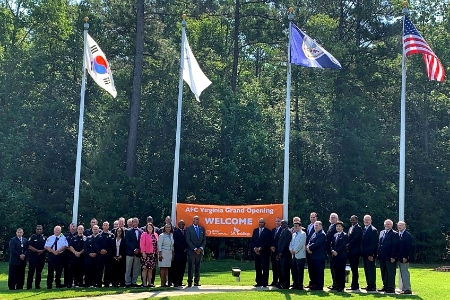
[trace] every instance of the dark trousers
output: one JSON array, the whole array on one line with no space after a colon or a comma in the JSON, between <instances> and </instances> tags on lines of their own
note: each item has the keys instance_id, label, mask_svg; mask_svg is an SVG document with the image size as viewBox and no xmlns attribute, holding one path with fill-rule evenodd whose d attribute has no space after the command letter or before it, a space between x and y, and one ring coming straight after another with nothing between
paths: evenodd
<instances>
[{"instance_id":1,"label":"dark trousers","mask_svg":"<svg viewBox=\"0 0 450 300\"><path fill-rule=\"evenodd\" d=\"M343 290L345 287L345 279L346 273L345 275L346 262L346 258L334 257L333 256L332 260L334 268L335 280L337 290Z\"/></svg>"},{"instance_id":2,"label":"dark trousers","mask_svg":"<svg viewBox=\"0 0 450 300\"><path fill-rule=\"evenodd\" d=\"M152 275L151 284L153 284L154 286L156 275L156 269L158 268L154 268L153 270L152 268ZM159 261L158 258L158 251L155 251L156 260L157 262Z\"/></svg>"},{"instance_id":3,"label":"dark trousers","mask_svg":"<svg viewBox=\"0 0 450 300\"><path fill-rule=\"evenodd\" d=\"M330 271L332 279L332 286L333 288L337 288L336 276L335 271L335 263L334 265L335 260L333 258L331 254L327 257L329 257L330 269Z\"/></svg>"},{"instance_id":4,"label":"dark trousers","mask_svg":"<svg viewBox=\"0 0 450 300\"><path fill-rule=\"evenodd\" d=\"M25 279L25 275L26 261L20 261L22 262L18 265L9 265L8 287L10 290L14 290L23 289Z\"/></svg>"},{"instance_id":5,"label":"dark trousers","mask_svg":"<svg viewBox=\"0 0 450 300\"><path fill-rule=\"evenodd\" d=\"M379 261L380 265L381 277L382 277L383 285L386 291L395 291L395 286L396 266L396 262L392 263L389 261L381 260Z\"/></svg>"},{"instance_id":6,"label":"dark trousers","mask_svg":"<svg viewBox=\"0 0 450 300\"><path fill-rule=\"evenodd\" d=\"M292 279L293 283L292 285L293 287L297 287L298 285L298 273L296 265L294 261L294 258L292 258L291 269Z\"/></svg>"},{"instance_id":7,"label":"dark trousers","mask_svg":"<svg viewBox=\"0 0 450 300\"><path fill-rule=\"evenodd\" d=\"M183 253L175 253L174 260L172 264L172 276L173 284L179 286L181 286L183 282L183 279L186 267L187 259L187 255L184 251Z\"/></svg>"},{"instance_id":8,"label":"dark trousers","mask_svg":"<svg viewBox=\"0 0 450 300\"><path fill-rule=\"evenodd\" d=\"M309 282L309 287L317 285L316 284L316 282L314 280L316 276L314 273L314 269L313 264L311 257L312 256L308 253L306 253L306 257L308 268Z\"/></svg>"},{"instance_id":9,"label":"dark trousers","mask_svg":"<svg viewBox=\"0 0 450 300\"><path fill-rule=\"evenodd\" d=\"M97 257L91 257L88 255L86 255L85 264L85 286L88 287L93 286L95 283L96 275Z\"/></svg>"},{"instance_id":10,"label":"dark trousers","mask_svg":"<svg viewBox=\"0 0 450 300\"><path fill-rule=\"evenodd\" d=\"M317 289L321 290L323 289L324 281L324 274L325 264L325 260L312 259L312 266L314 270L314 279L315 285L314 289Z\"/></svg>"},{"instance_id":11,"label":"dark trousers","mask_svg":"<svg viewBox=\"0 0 450 300\"><path fill-rule=\"evenodd\" d=\"M104 283L105 287L108 287L111 282L110 281L110 256L107 254L98 254L97 258L96 281L96 285L100 287L102 286L102 283Z\"/></svg>"},{"instance_id":12,"label":"dark trousers","mask_svg":"<svg viewBox=\"0 0 450 300\"><path fill-rule=\"evenodd\" d=\"M48 267L47 283L47 287L52 287L53 283L54 280L57 288L62 286L61 281L61 277L64 265L64 254L57 255L49 254Z\"/></svg>"},{"instance_id":13,"label":"dark trousers","mask_svg":"<svg viewBox=\"0 0 450 300\"><path fill-rule=\"evenodd\" d=\"M188 284L192 284L194 278L194 284L198 284L200 280L200 272L201 260L203 255L201 254L197 254L194 252L190 252L188 255Z\"/></svg>"},{"instance_id":14,"label":"dark trousers","mask_svg":"<svg viewBox=\"0 0 450 300\"><path fill-rule=\"evenodd\" d=\"M269 256L267 253L263 253L259 255L256 255L255 253L254 260L256 276L255 280L257 285L266 286L268 285L269 275Z\"/></svg>"},{"instance_id":15,"label":"dark trousers","mask_svg":"<svg viewBox=\"0 0 450 300\"><path fill-rule=\"evenodd\" d=\"M367 257L363 257L363 264L365 275L366 280L367 284L367 288L374 289L376 289L376 267L375 258L373 261L369 261Z\"/></svg>"},{"instance_id":16,"label":"dark trousers","mask_svg":"<svg viewBox=\"0 0 450 300\"><path fill-rule=\"evenodd\" d=\"M349 254L348 257L348 259L350 266L352 274L351 288L355 290L358 289L359 289L359 273L358 269L359 265L359 255L357 254Z\"/></svg>"},{"instance_id":17,"label":"dark trousers","mask_svg":"<svg viewBox=\"0 0 450 300\"><path fill-rule=\"evenodd\" d=\"M44 267L45 263L45 255L43 254L41 255L32 255L30 258L29 263L29 267L27 279L27 289L31 289L32 288L33 280L34 274L35 276L35 286L36 288L40 287L41 279L42 275L42 271Z\"/></svg>"},{"instance_id":18,"label":"dark trousers","mask_svg":"<svg viewBox=\"0 0 450 300\"><path fill-rule=\"evenodd\" d=\"M74 285L79 287L83 286L83 278L85 266L85 257L83 253L80 257L76 257L75 255L72 255L70 262L71 269L69 270L71 271L69 276L70 276L69 282L73 281Z\"/></svg>"},{"instance_id":19,"label":"dark trousers","mask_svg":"<svg viewBox=\"0 0 450 300\"><path fill-rule=\"evenodd\" d=\"M306 258L304 258L298 259L294 257L292 260L292 270L296 269L296 278L293 278L293 281L297 283L293 285L296 288L303 289L304 275L304 270ZM292 273L293 275L294 277L294 273Z\"/></svg>"},{"instance_id":20,"label":"dark trousers","mask_svg":"<svg viewBox=\"0 0 450 300\"><path fill-rule=\"evenodd\" d=\"M70 261L71 254L67 249L63 254L63 266L64 282L64 286L68 287L72 287L73 283L73 278Z\"/></svg>"},{"instance_id":21,"label":"dark trousers","mask_svg":"<svg viewBox=\"0 0 450 300\"><path fill-rule=\"evenodd\" d=\"M284 253L281 258L279 262L280 264L280 285L284 288L289 288L290 284L290 273L291 267L292 261L291 263L292 258L290 253Z\"/></svg>"},{"instance_id":22,"label":"dark trousers","mask_svg":"<svg viewBox=\"0 0 450 300\"><path fill-rule=\"evenodd\" d=\"M271 252L271 256L272 274L272 283L273 285L277 285L279 284L280 270L279 263L276 258L276 254L275 252Z\"/></svg>"},{"instance_id":23,"label":"dark trousers","mask_svg":"<svg viewBox=\"0 0 450 300\"><path fill-rule=\"evenodd\" d=\"M117 261L114 259L112 259L110 267L111 279L111 283L115 286L125 286L125 264L126 266L125 258L123 258Z\"/></svg>"}]
</instances>

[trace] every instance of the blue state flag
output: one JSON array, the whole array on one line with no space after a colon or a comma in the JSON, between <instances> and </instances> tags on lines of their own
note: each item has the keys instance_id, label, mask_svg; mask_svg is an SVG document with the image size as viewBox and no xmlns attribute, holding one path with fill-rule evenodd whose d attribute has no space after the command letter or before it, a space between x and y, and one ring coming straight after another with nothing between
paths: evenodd
<instances>
[{"instance_id":1,"label":"blue state flag","mask_svg":"<svg viewBox=\"0 0 450 300\"><path fill-rule=\"evenodd\" d=\"M325 68L340 69L341 67L339 61L335 58L327 51L323 48L314 40L297 27L293 22L291 25L290 56L290 63L307 67L320 68Z\"/></svg>"}]
</instances>

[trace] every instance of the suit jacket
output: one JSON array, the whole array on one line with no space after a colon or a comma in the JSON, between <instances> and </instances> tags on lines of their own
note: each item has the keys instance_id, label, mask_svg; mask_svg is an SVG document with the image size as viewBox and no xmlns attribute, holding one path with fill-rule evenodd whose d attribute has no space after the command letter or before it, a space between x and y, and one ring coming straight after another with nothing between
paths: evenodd
<instances>
[{"instance_id":1,"label":"suit jacket","mask_svg":"<svg viewBox=\"0 0 450 300\"><path fill-rule=\"evenodd\" d=\"M378 232L376 228L372 225L369 225L368 229L363 228L363 232L361 240L361 255L363 258L367 258L369 256L373 256L374 258L377 256L378 240Z\"/></svg>"},{"instance_id":2,"label":"suit jacket","mask_svg":"<svg viewBox=\"0 0 450 300\"><path fill-rule=\"evenodd\" d=\"M184 235L181 229L175 227L173 235L174 241L174 253L179 255L187 252L184 251L188 248L188 245L186 241L186 235L185 237L186 232L184 229Z\"/></svg>"},{"instance_id":3,"label":"suit jacket","mask_svg":"<svg viewBox=\"0 0 450 300\"><path fill-rule=\"evenodd\" d=\"M312 223L311 223L307 226L306 231L306 245L308 245L310 239L315 232L314 228L314 224ZM312 226L312 227L311 231L309 231L310 226Z\"/></svg>"},{"instance_id":4,"label":"suit jacket","mask_svg":"<svg viewBox=\"0 0 450 300\"><path fill-rule=\"evenodd\" d=\"M331 254L331 243L337 231L336 228L335 224L330 224L329 228L328 229L326 234L327 244L327 254Z\"/></svg>"},{"instance_id":5,"label":"suit jacket","mask_svg":"<svg viewBox=\"0 0 450 300\"><path fill-rule=\"evenodd\" d=\"M276 251L277 254L281 254L280 253L284 256L290 255L289 248L290 243L292 238L292 234L288 227L284 229L280 228L281 233L278 241L278 245Z\"/></svg>"},{"instance_id":6,"label":"suit jacket","mask_svg":"<svg viewBox=\"0 0 450 300\"><path fill-rule=\"evenodd\" d=\"M305 251L306 243L306 234L305 232L301 230L293 234L292 237L289 248L290 251L294 251L294 256L297 260L298 259L306 258L306 249Z\"/></svg>"},{"instance_id":7,"label":"suit jacket","mask_svg":"<svg viewBox=\"0 0 450 300\"><path fill-rule=\"evenodd\" d=\"M122 260L124 260L126 255L126 243L125 238L122 237L120 240L119 251L119 256L122 256ZM112 251L112 257L116 257L117 256L116 241L117 241L115 237L113 240L113 245L114 247Z\"/></svg>"},{"instance_id":8,"label":"suit jacket","mask_svg":"<svg viewBox=\"0 0 450 300\"><path fill-rule=\"evenodd\" d=\"M363 231L360 225L358 224L353 225L355 226L350 227L348 234L348 238L347 249L349 255L351 256L360 255L361 251L361 240Z\"/></svg>"},{"instance_id":9,"label":"suit jacket","mask_svg":"<svg viewBox=\"0 0 450 300\"><path fill-rule=\"evenodd\" d=\"M139 228L133 229L135 228L128 228L127 231L125 235L126 247L126 256L134 256L134 252L135 248L140 250L140 238L142 234L142 232ZM134 231L138 231L138 236L136 236L136 232Z\"/></svg>"},{"instance_id":10,"label":"suit jacket","mask_svg":"<svg viewBox=\"0 0 450 300\"><path fill-rule=\"evenodd\" d=\"M205 231L204 227L200 226L198 226L199 232L199 236L197 236L194 226L195 225L192 225L187 227L185 234L186 240L186 242L188 246L188 252L194 252L194 249L199 248L204 248L206 244L206 238Z\"/></svg>"},{"instance_id":11,"label":"suit jacket","mask_svg":"<svg viewBox=\"0 0 450 300\"><path fill-rule=\"evenodd\" d=\"M379 260L388 261L392 258L396 259L397 261L397 255L398 249L399 237L397 232L391 229L391 230L387 231L385 230L381 231L379 240L378 255Z\"/></svg>"},{"instance_id":12,"label":"suit jacket","mask_svg":"<svg viewBox=\"0 0 450 300\"><path fill-rule=\"evenodd\" d=\"M12 265L18 265L25 264L27 260L21 260L20 257L21 254L27 254L28 244L27 239L23 237L22 236L22 241L21 243L20 239L16 236L12 238L11 239L9 243L9 249L10 255L9 264Z\"/></svg>"},{"instance_id":13,"label":"suit jacket","mask_svg":"<svg viewBox=\"0 0 450 300\"><path fill-rule=\"evenodd\" d=\"M330 247L332 251L336 251L338 253L337 257L333 256L333 258L343 259L347 259L347 253L348 235L344 232L340 232L342 233L336 233L333 238L331 242Z\"/></svg>"},{"instance_id":14,"label":"suit jacket","mask_svg":"<svg viewBox=\"0 0 450 300\"><path fill-rule=\"evenodd\" d=\"M404 230L400 238L399 237L398 254L397 256L399 261L403 263L403 258L406 258L408 263L410 261L410 257L412 248L412 237L409 231L405 230ZM400 232L399 235L400 237Z\"/></svg>"},{"instance_id":15,"label":"suit jacket","mask_svg":"<svg viewBox=\"0 0 450 300\"><path fill-rule=\"evenodd\" d=\"M268 229L264 227L260 236L259 231L259 227L253 230L253 234L251 240L251 249L257 248L261 247L260 253L261 255L268 256L270 255L270 249L273 237L271 231Z\"/></svg>"},{"instance_id":16,"label":"suit jacket","mask_svg":"<svg viewBox=\"0 0 450 300\"><path fill-rule=\"evenodd\" d=\"M326 251L327 245L327 241L325 233L322 229L321 231L314 234L311 237L308 244L309 250L312 251L311 255L311 259L320 260L326 260L327 258Z\"/></svg>"},{"instance_id":17,"label":"suit jacket","mask_svg":"<svg viewBox=\"0 0 450 300\"><path fill-rule=\"evenodd\" d=\"M277 232L277 228L272 229L272 237L271 248L272 246L276 248L278 247L278 242L281 232L281 227L279 227Z\"/></svg>"}]
</instances>

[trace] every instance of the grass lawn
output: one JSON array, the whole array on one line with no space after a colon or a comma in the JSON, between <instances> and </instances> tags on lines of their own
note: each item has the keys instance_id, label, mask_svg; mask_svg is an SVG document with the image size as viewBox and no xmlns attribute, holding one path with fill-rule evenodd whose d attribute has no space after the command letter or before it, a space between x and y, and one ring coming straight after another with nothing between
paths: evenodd
<instances>
[{"instance_id":1,"label":"grass lawn","mask_svg":"<svg viewBox=\"0 0 450 300\"><path fill-rule=\"evenodd\" d=\"M325 298L329 300L362 297L366 300L383 298L384 299L436 299L441 300L450 299L450 272L441 272L431 271L435 266L414 265L411 269L412 288L415 295L395 295L348 293L314 292L284 290L280 291L252 291L232 292L186 296L165 297L164 299L200 299L228 300L235 297L248 300L265 298L265 300L282 298L287 300L296 299L318 299ZM44 289L36 290L8 291L7 284L8 264L1 262L0 267L0 300L25 299L45 299L64 298L113 294L131 293L147 291L149 289L139 288L128 289L120 288L94 289L53 289L49 291L45 289L46 273L44 268L43 281L41 285ZM203 262L201 283L205 285L237 285L248 286L254 284L253 262L240 262L229 260L219 261ZM231 276L231 267L238 267L242 270L240 282L236 282L235 278ZM325 272L325 286L331 285L331 276L328 268ZM365 287L363 270L360 268L360 285ZM381 281L379 269L377 269L377 285L381 288ZM308 276L305 270L305 283L307 283Z\"/></svg>"}]
</instances>

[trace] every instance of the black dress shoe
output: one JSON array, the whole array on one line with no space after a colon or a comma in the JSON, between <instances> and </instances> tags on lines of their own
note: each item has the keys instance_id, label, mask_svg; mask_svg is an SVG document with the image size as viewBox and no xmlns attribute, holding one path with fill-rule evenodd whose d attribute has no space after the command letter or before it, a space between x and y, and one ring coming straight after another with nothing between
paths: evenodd
<instances>
[{"instance_id":1,"label":"black dress shoe","mask_svg":"<svg viewBox=\"0 0 450 300\"><path fill-rule=\"evenodd\" d=\"M272 282L269 286L277 286L277 283Z\"/></svg>"},{"instance_id":2,"label":"black dress shoe","mask_svg":"<svg viewBox=\"0 0 450 300\"><path fill-rule=\"evenodd\" d=\"M256 287L260 287L262 286L258 284L256 284L252 286Z\"/></svg>"},{"instance_id":3,"label":"black dress shoe","mask_svg":"<svg viewBox=\"0 0 450 300\"><path fill-rule=\"evenodd\" d=\"M385 293L389 293L390 294L395 293L395 290L391 289L387 289L386 288Z\"/></svg>"},{"instance_id":4,"label":"black dress shoe","mask_svg":"<svg viewBox=\"0 0 450 300\"><path fill-rule=\"evenodd\" d=\"M312 291L323 291L323 288L315 287L309 289Z\"/></svg>"},{"instance_id":5,"label":"black dress shoe","mask_svg":"<svg viewBox=\"0 0 450 300\"><path fill-rule=\"evenodd\" d=\"M333 290L337 290L337 287L329 286L328 289Z\"/></svg>"},{"instance_id":6,"label":"black dress shoe","mask_svg":"<svg viewBox=\"0 0 450 300\"><path fill-rule=\"evenodd\" d=\"M202 285L198 283L194 283L194 286L200 286Z\"/></svg>"},{"instance_id":7,"label":"black dress shoe","mask_svg":"<svg viewBox=\"0 0 450 300\"><path fill-rule=\"evenodd\" d=\"M366 291L369 292L373 292L377 291L376 288L366 288Z\"/></svg>"},{"instance_id":8,"label":"black dress shoe","mask_svg":"<svg viewBox=\"0 0 450 300\"><path fill-rule=\"evenodd\" d=\"M344 292L344 289L336 289L337 292Z\"/></svg>"},{"instance_id":9,"label":"black dress shoe","mask_svg":"<svg viewBox=\"0 0 450 300\"><path fill-rule=\"evenodd\" d=\"M192 283L188 283L188 287L192 287Z\"/></svg>"},{"instance_id":10,"label":"black dress shoe","mask_svg":"<svg viewBox=\"0 0 450 300\"><path fill-rule=\"evenodd\" d=\"M385 292L386 290L386 289L384 286L383 288L376 290L379 292Z\"/></svg>"},{"instance_id":11,"label":"black dress shoe","mask_svg":"<svg viewBox=\"0 0 450 300\"><path fill-rule=\"evenodd\" d=\"M401 291L401 294L412 294L412 291L410 290L404 290L406 291Z\"/></svg>"}]
</instances>

